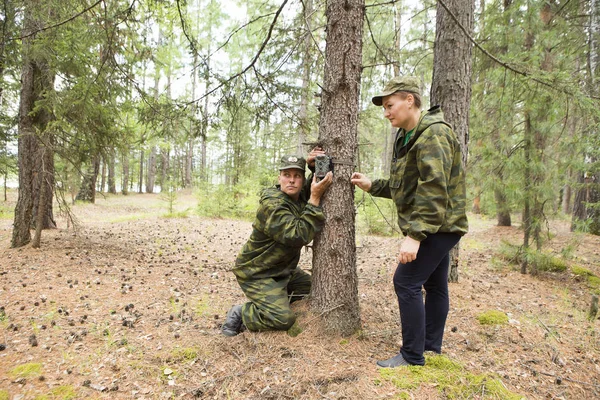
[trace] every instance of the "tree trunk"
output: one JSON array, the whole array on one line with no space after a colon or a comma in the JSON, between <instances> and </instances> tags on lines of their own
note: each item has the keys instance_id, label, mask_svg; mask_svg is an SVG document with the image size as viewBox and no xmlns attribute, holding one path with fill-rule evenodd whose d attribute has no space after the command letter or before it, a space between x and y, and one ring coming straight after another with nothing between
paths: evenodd
<instances>
[{"instance_id":1,"label":"tree trunk","mask_svg":"<svg viewBox=\"0 0 600 400\"><path fill-rule=\"evenodd\" d=\"M523 179L525 184L524 193L524 208L522 218L523 229L524 233L523 246L523 254L521 266L521 273L526 275L528 267L528 259L527 255L529 251L530 237L532 229L531 202L531 196L533 181L531 167L532 162L531 157L531 130L532 130L530 113L526 110L525 115L524 142L523 146L524 152L524 160L525 162L523 174Z\"/></svg>"},{"instance_id":2,"label":"tree trunk","mask_svg":"<svg viewBox=\"0 0 600 400\"><path fill-rule=\"evenodd\" d=\"M48 60L33 52L35 37L29 34L39 29L42 25L34 16L36 9L44 4L36 1L26 1L24 6L23 27L23 65L21 77L21 87L18 129L19 133L18 146L19 190L14 219L11 247L22 247L31 241L30 227L34 225L36 212L34 208L37 199L38 207L42 210L40 218L46 216L49 208L51 216L51 201L49 207L46 201L41 203L36 196L41 188L47 183L52 185L48 197L52 200L52 192L54 179L44 175L44 167L49 167L41 155L52 152L50 145L50 137L46 134L46 144L41 142L35 132L45 133L46 127L51 117L51 112L44 105L34 112L37 100L43 100L53 89L54 75L49 67ZM48 173L54 174L53 167Z\"/></svg>"},{"instance_id":3,"label":"tree trunk","mask_svg":"<svg viewBox=\"0 0 600 400\"><path fill-rule=\"evenodd\" d=\"M156 146L151 146L150 154L147 165L146 186L146 193L154 193L154 187L156 176Z\"/></svg>"},{"instance_id":4,"label":"tree trunk","mask_svg":"<svg viewBox=\"0 0 600 400\"><path fill-rule=\"evenodd\" d=\"M299 124L298 128L296 152L303 155L304 149L303 144L310 133L310 123L308 115L308 108L310 97L311 70L313 67L312 53L313 43L311 28L311 22L313 18L313 0L306 0L303 2L304 8L303 12L305 23L305 27L306 31L304 35L303 45L302 60L301 69L302 67L302 84L300 106L298 113Z\"/></svg>"},{"instance_id":5,"label":"tree trunk","mask_svg":"<svg viewBox=\"0 0 600 400\"><path fill-rule=\"evenodd\" d=\"M121 191L123 195L127 195L129 192L129 183L130 179L129 166L129 152L127 149L122 151L122 184Z\"/></svg>"},{"instance_id":6,"label":"tree trunk","mask_svg":"<svg viewBox=\"0 0 600 400\"><path fill-rule=\"evenodd\" d=\"M344 335L351 335L361 327L358 297L358 281L356 267L354 192L350 181L357 147L358 107L362 61L362 38L364 15L364 0L332 0L327 3L326 15L327 19L324 82L322 96L322 109L319 131L319 141L334 160L335 173L333 185L329 188L322 200L326 219L323 231L315 238L313 248L313 279L311 309L316 313L327 316L323 320L328 331Z\"/></svg>"},{"instance_id":7,"label":"tree trunk","mask_svg":"<svg viewBox=\"0 0 600 400\"><path fill-rule=\"evenodd\" d=\"M144 169L144 161L145 153L143 149L142 149L140 153L139 175L139 182L138 193L143 193L143 179L144 173L143 175Z\"/></svg>"},{"instance_id":8,"label":"tree trunk","mask_svg":"<svg viewBox=\"0 0 600 400\"><path fill-rule=\"evenodd\" d=\"M509 204L503 187L502 189L498 188L495 189L494 192L496 202L497 212L497 226L511 226L512 224Z\"/></svg>"},{"instance_id":9,"label":"tree trunk","mask_svg":"<svg viewBox=\"0 0 600 400\"><path fill-rule=\"evenodd\" d=\"M41 221L42 225L39 229L55 229L57 226L53 214L53 197L55 181L53 138L50 133L45 132L40 142L40 146L35 160L37 172L34 183L34 196L33 217L35 224ZM45 126L49 121L50 113L43 117L49 120L43 123L45 130ZM38 214L41 209L41 218L38 218ZM42 201L42 189L45 193ZM33 228L38 225L32 225Z\"/></svg>"},{"instance_id":10,"label":"tree trunk","mask_svg":"<svg viewBox=\"0 0 600 400\"><path fill-rule=\"evenodd\" d=\"M584 222L588 224L588 232L595 235L600 235L600 172L598 169L598 156L595 154L585 154L585 160L584 171L580 173L579 178L580 185L575 196L571 230L575 230L578 224ZM600 61L599 41L600 33L600 0L592 0L590 6L590 25L588 46L589 46L588 68L589 74L587 84L589 92L596 95L599 93L596 77L598 72L598 65ZM588 136L596 138L600 137L598 130L598 119L596 118L593 124L589 124L592 130Z\"/></svg>"},{"instance_id":11,"label":"tree trunk","mask_svg":"<svg viewBox=\"0 0 600 400\"><path fill-rule=\"evenodd\" d=\"M436 29L436 35L434 47L434 62L431 93L431 105L441 105L446 120L453 126L461 147L463 167L466 171L468 151L469 130L469 113L471 96L472 46L468 38L439 2L437 6ZM474 19L474 0L450 0L446 2L449 9L470 35L473 31ZM451 252L452 259L449 274L449 281L454 282L458 281L458 259L459 251L458 244L456 249Z\"/></svg>"},{"instance_id":12,"label":"tree trunk","mask_svg":"<svg viewBox=\"0 0 600 400\"><path fill-rule=\"evenodd\" d=\"M106 165L107 165L105 160L103 156L101 159L100 177L101 177L100 181L100 185L98 187L98 191L102 193L105 189L106 185L106 180L107 170Z\"/></svg>"},{"instance_id":13,"label":"tree trunk","mask_svg":"<svg viewBox=\"0 0 600 400\"><path fill-rule=\"evenodd\" d=\"M161 192L164 192L164 188L168 186L168 185L173 186L173 184L170 184L171 181L169 163L169 148L165 147L166 148L161 148L161 180L160 184L161 188Z\"/></svg>"},{"instance_id":14,"label":"tree trunk","mask_svg":"<svg viewBox=\"0 0 600 400\"><path fill-rule=\"evenodd\" d=\"M115 152L114 148L109 150L108 169L108 193L115 194L116 194L115 171Z\"/></svg>"},{"instance_id":15,"label":"tree trunk","mask_svg":"<svg viewBox=\"0 0 600 400\"><path fill-rule=\"evenodd\" d=\"M100 168L100 164L101 160L99 155L95 155L91 161L91 163L88 167L88 169L83 178L81 186L79 192L76 197L76 200L78 200L86 202L95 203L96 187L96 183Z\"/></svg>"}]
</instances>

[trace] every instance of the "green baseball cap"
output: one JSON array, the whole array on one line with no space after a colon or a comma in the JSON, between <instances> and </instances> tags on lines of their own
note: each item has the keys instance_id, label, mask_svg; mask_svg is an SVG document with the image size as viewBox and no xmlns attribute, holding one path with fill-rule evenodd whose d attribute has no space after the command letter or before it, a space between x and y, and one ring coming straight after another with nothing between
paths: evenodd
<instances>
[{"instance_id":1,"label":"green baseball cap","mask_svg":"<svg viewBox=\"0 0 600 400\"><path fill-rule=\"evenodd\" d=\"M293 169L297 169L305 171L306 161L303 156L297 155L285 155L281 158L279 170Z\"/></svg>"},{"instance_id":2,"label":"green baseball cap","mask_svg":"<svg viewBox=\"0 0 600 400\"><path fill-rule=\"evenodd\" d=\"M397 76L390 80L384 87L383 92L373 97L372 100L373 104L377 106L382 106L383 98L399 91L415 93L420 95L421 90L420 87L420 81L417 77L411 76Z\"/></svg>"}]
</instances>

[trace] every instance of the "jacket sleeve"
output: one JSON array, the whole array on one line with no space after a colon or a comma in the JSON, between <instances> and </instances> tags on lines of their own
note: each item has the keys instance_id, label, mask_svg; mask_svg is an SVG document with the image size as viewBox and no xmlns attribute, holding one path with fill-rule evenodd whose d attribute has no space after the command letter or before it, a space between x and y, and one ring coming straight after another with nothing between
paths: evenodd
<instances>
[{"instance_id":1,"label":"jacket sleeve","mask_svg":"<svg viewBox=\"0 0 600 400\"><path fill-rule=\"evenodd\" d=\"M423 141L417 145L417 163L419 174L414 200L414 206L409 219L410 223L407 235L416 240L420 241L426 238L428 234L436 233L444 222L447 207L449 203L448 184L453 162L453 150L456 144L451 139L452 131L448 129L434 134L428 128L429 132L425 131L422 136Z\"/></svg>"},{"instance_id":2,"label":"jacket sleeve","mask_svg":"<svg viewBox=\"0 0 600 400\"><path fill-rule=\"evenodd\" d=\"M277 242L287 246L296 247L301 247L308 244L313 240L316 233L321 230L325 219L322 208L307 203L299 216L295 215L290 205L283 201L275 201L265 205L264 214L264 233Z\"/></svg>"},{"instance_id":3,"label":"jacket sleeve","mask_svg":"<svg viewBox=\"0 0 600 400\"><path fill-rule=\"evenodd\" d=\"M369 192L372 196L377 197L381 197L390 199L392 198L390 189L389 184L389 180L385 179L378 179L373 181L372 180L372 185Z\"/></svg>"}]
</instances>

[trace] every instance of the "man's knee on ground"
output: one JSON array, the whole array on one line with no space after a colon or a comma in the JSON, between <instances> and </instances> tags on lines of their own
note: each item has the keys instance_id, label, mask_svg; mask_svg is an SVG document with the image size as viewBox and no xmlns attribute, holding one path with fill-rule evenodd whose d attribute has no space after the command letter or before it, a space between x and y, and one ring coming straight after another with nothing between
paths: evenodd
<instances>
[{"instance_id":1,"label":"man's knee on ground","mask_svg":"<svg viewBox=\"0 0 600 400\"><path fill-rule=\"evenodd\" d=\"M294 313L289 311L277 315L273 321L273 325L274 329L279 330L287 330L296 322L296 317Z\"/></svg>"}]
</instances>

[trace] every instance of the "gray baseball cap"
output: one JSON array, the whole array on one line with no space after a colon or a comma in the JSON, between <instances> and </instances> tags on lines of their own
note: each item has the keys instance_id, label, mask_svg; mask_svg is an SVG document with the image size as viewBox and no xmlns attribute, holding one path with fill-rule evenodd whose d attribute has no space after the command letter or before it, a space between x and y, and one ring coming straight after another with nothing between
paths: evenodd
<instances>
[{"instance_id":1,"label":"gray baseball cap","mask_svg":"<svg viewBox=\"0 0 600 400\"><path fill-rule=\"evenodd\" d=\"M373 97L372 100L373 104L377 106L382 106L383 98L397 92L408 92L412 93L421 94L420 83L419 78L412 76L398 76L391 79L384 87L383 92Z\"/></svg>"}]
</instances>

